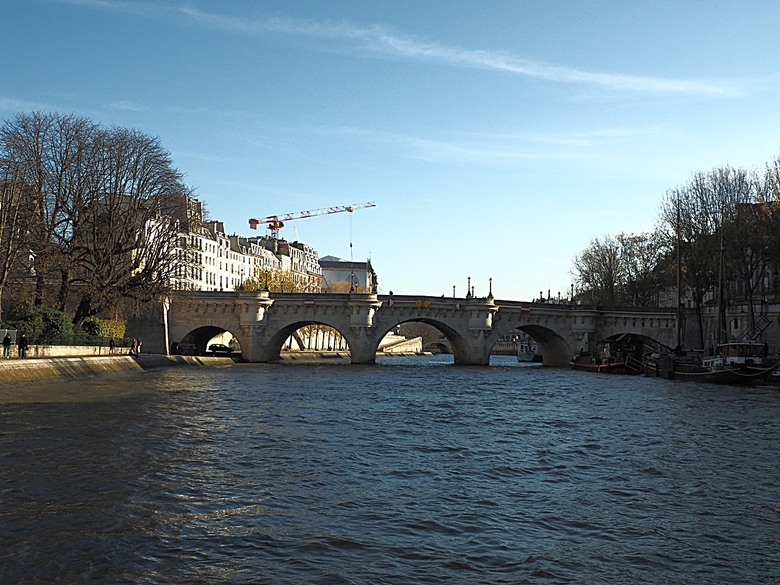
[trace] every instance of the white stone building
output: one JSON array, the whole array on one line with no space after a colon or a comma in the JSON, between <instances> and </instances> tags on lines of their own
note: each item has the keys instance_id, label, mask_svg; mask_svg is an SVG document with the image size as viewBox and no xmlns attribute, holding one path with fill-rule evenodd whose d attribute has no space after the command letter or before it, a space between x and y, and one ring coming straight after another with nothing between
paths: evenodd
<instances>
[{"instance_id":1,"label":"white stone building","mask_svg":"<svg viewBox=\"0 0 780 585\"><path fill-rule=\"evenodd\" d=\"M316 288L321 287L322 275L317 251L312 247L299 242L290 242L264 237L243 237L236 234L227 235L222 221L204 221L202 217L202 206L198 200L183 195L172 198L168 211L179 219L182 227L181 248L178 255L181 262L176 271L176 288L183 290L224 291L236 290L247 280L257 276L264 270L268 269L291 273L293 281L298 284Z\"/></svg>"},{"instance_id":2,"label":"white stone building","mask_svg":"<svg viewBox=\"0 0 780 585\"><path fill-rule=\"evenodd\" d=\"M361 289L365 291L376 292L378 287L377 275L372 266L370 258L366 262L345 260L334 256L325 256L319 260L324 283L326 288L334 282L349 282L353 287Z\"/></svg>"}]
</instances>

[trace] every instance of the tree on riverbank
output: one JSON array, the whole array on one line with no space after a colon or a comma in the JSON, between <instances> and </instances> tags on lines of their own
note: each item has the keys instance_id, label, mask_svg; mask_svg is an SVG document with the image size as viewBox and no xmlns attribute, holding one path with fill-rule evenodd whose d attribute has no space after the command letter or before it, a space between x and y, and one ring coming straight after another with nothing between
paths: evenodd
<instances>
[{"instance_id":1,"label":"tree on riverbank","mask_svg":"<svg viewBox=\"0 0 780 585\"><path fill-rule=\"evenodd\" d=\"M0 175L3 179L3 198L21 197L18 208L24 212L15 228L1 229L0 238L8 267L4 273L26 273L34 285L32 305L48 304L63 310L72 304L75 324L102 311L119 311L120 304L129 299L139 304L157 298L169 289L175 271L187 263L186 253L182 258L178 222L164 211L167 198L187 192L181 173L174 168L170 157L157 139L136 131L117 127L103 128L86 118L71 115L37 113L19 114L4 123L0 131ZM0 286L5 275L0 271Z\"/></svg>"},{"instance_id":2,"label":"tree on riverbank","mask_svg":"<svg viewBox=\"0 0 780 585\"><path fill-rule=\"evenodd\" d=\"M575 258L573 273L576 288L585 299L592 304L650 306L654 303L663 284L662 276L657 270L665 251L658 234L646 233L635 235L622 233L615 237L609 236L594 239L586 249Z\"/></svg>"},{"instance_id":3,"label":"tree on riverbank","mask_svg":"<svg viewBox=\"0 0 780 585\"><path fill-rule=\"evenodd\" d=\"M316 293L321 292L319 285L315 285L312 281L301 282L293 272L269 268L262 268L256 272L256 274L244 281L240 286L240 290L254 291L261 290L268 290L272 292L303 293Z\"/></svg>"},{"instance_id":4,"label":"tree on riverbank","mask_svg":"<svg viewBox=\"0 0 780 585\"><path fill-rule=\"evenodd\" d=\"M331 281L330 283L326 283L323 287L323 292L332 293L337 293L346 294L352 292L359 294L365 294L370 292L367 288L360 283L351 283L350 280L341 280L339 281Z\"/></svg>"},{"instance_id":5,"label":"tree on riverbank","mask_svg":"<svg viewBox=\"0 0 780 585\"><path fill-rule=\"evenodd\" d=\"M30 257L23 258L22 254L30 248L34 216L34 207L31 203L31 197L23 191L27 188L16 179L17 171L14 164L0 164L0 228L0 307L3 307L3 294L10 280L23 280L30 267Z\"/></svg>"},{"instance_id":6,"label":"tree on riverbank","mask_svg":"<svg viewBox=\"0 0 780 585\"><path fill-rule=\"evenodd\" d=\"M677 256L679 252L681 287L696 311L700 346L705 348L703 313L704 305L716 303L721 308L742 300L748 308L749 328L755 329L754 304L769 294L780 294L780 156L761 169L751 171L726 165L707 172L696 171L687 183L668 190L663 196L659 211L659 228L651 234L608 236L594 239L588 247L575 258L573 271L580 299L607 304L611 300L622 304L641 306L660 302L672 306L676 303Z\"/></svg>"}]
</instances>

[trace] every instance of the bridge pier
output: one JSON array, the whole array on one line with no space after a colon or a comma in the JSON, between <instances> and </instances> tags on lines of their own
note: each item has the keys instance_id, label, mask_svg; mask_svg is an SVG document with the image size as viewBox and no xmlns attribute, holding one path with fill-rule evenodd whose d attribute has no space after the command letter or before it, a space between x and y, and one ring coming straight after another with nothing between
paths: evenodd
<instances>
[{"instance_id":1,"label":"bridge pier","mask_svg":"<svg viewBox=\"0 0 780 585\"><path fill-rule=\"evenodd\" d=\"M351 335L347 339L349 347L352 364L361 364L368 365L376 363L376 351L380 341L375 339L376 331L365 328L359 328L357 331L353 330Z\"/></svg>"},{"instance_id":2,"label":"bridge pier","mask_svg":"<svg viewBox=\"0 0 780 585\"><path fill-rule=\"evenodd\" d=\"M490 364L490 353L494 344L494 340L491 335L493 328L493 319L499 308L495 305L492 295L483 299L469 298L464 306L467 319L467 332L459 341L453 343L454 365L475 366L485 366Z\"/></svg>"},{"instance_id":3,"label":"bridge pier","mask_svg":"<svg viewBox=\"0 0 780 585\"><path fill-rule=\"evenodd\" d=\"M468 337L460 341L460 343L452 343L453 349L454 364L460 366L482 366L489 365L490 359L490 355L493 345L492 341L488 341L490 331L470 331Z\"/></svg>"},{"instance_id":4,"label":"bridge pier","mask_svg":"<svg viewBox=\"0 0 780 585\"><path fill-rule=\"evenodd\" d=\"M375 294L350 294L347 305L349 312L349 334L344 333L346 339L349 346L352 364L374 364L376 360L376 352L382 337L377 338L377 331L375 319L377 311L382 305Z\"/></svg>"}]
</instances>

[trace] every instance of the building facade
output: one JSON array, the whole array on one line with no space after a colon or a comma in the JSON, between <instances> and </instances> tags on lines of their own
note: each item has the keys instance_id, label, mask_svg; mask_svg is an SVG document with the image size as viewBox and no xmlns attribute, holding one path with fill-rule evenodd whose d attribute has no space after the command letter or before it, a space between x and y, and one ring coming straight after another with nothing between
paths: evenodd
<instances>
[{"instance_id":1,"label":"building facade","mask_svg":"<svg viewBox=\"0 0 780 585\"><path fill-rule=\"evenodd\" d=\"M378 289L378 285L377 276L372 266L370 259L364 262L355 262L338 258L333 256L325 256L319 260L325 289L327 290L336 282L346 282L350 283L350 288L375 293Z\"/></svg>"},{"instance_id":2,"label":"building facade","mask_svg":"<svg viewBox=\"0 0 780 585\"><path fill-rule=\"evenodd\" d=\"M180 290L225 291L240 289L248 279L258 279L260 275L269 271L277 271L288 274L295 286L303 290L319 290L322 285L322 271L316 249L300 242L289 242L262 236L248 238L233 234L226 234L223 221L203 221L202 206L198 200L182 195L171 199L167 212L177 218L182 228L177 256L179 261L174 278L174 287Z\"/></svg>"}]
</instances>

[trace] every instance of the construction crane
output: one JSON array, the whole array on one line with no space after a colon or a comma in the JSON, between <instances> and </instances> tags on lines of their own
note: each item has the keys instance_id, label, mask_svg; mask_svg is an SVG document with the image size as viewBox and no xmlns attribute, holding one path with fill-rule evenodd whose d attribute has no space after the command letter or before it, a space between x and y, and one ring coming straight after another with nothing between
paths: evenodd
<instances>
[{"instance_id":1,"label":"construction crane","mask_svg":"<svg viewBox=\"0 0 780 585\"><path fill-rule=\"evenodd\" d=\"M368 202L357 204L331 207L321 209L304 211L280 215L273 215L260 219L249 219L249 225L250 229L257 229L258 224L266 223L274 239L278 239L279 235L279 229L284 226L285 221L300 219L322 215L344 212L352 212L357 209L375 207L375 202Z\"/></svg>"}]
</instances>

